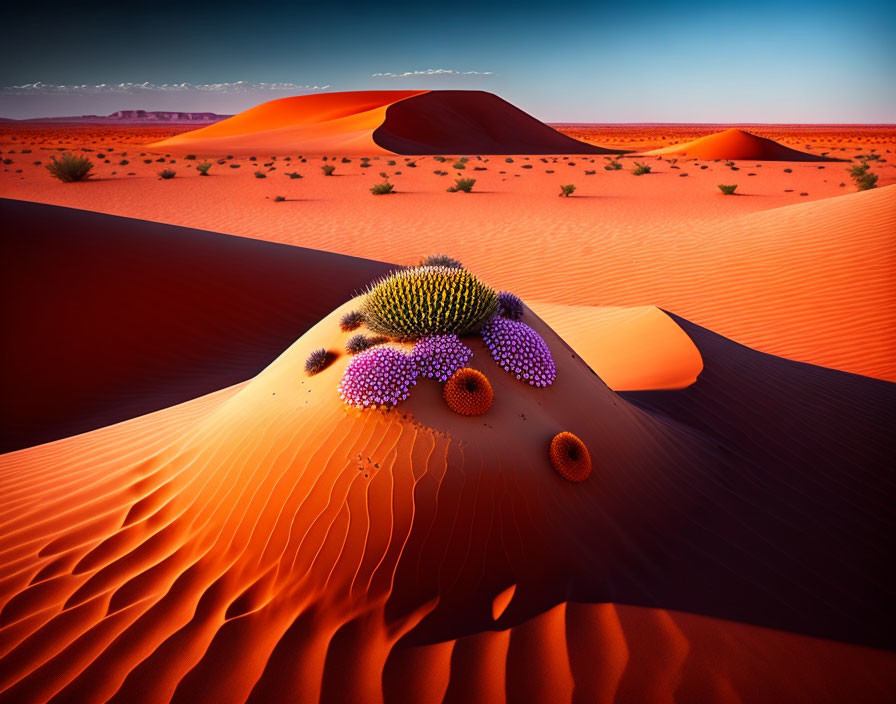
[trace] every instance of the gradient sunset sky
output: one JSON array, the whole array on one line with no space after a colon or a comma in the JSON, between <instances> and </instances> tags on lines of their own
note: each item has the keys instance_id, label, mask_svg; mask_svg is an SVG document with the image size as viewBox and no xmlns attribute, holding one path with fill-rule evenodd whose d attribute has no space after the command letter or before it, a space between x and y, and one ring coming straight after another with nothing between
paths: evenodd
<instances>
[{"instance_id":1,"label":"gradient sunset sky","mask_svg":"<svg viewBox=\"0 0 896 704\"><path fill-rule=\"evenodd\" d=\"M879 0L795 2L558 2L530 4L497 1L487 5L476 3L219 2L203 4L156 2L137 7L122 2L79 5L20 4L9 12L0 53L0 116L14 118L95 113L134 108L235 112L268 99L318 90L446 88L489 90L545 121L583 122L896 122L896 2Z\"/></svg>"}]
</instances>

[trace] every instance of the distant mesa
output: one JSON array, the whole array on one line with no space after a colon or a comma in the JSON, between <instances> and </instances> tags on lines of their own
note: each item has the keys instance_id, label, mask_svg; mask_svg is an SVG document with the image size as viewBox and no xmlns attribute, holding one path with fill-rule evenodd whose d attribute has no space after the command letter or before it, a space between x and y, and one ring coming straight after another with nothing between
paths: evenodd
<instances>
[{"instance_id":1,"label":"distant mesa","mask_svg":"<svg viewBox=\"0 0 896 704\"><path fill-rule=\"evenodd\" d=\"M757 136L738 128L732 128L688 142L645 152L644 154L654 156L678 155L708 160L723 159L734 160L830 162L838 159L807 153L789 148L773 140Z\"/></svg>"},{"instance_id":2,"label":"distant mesa","mask_svg":"<svg viewBox=\"0 0 896 704\"><path fill-rule=\"evenodd\" d=\"M393 153L406 155L463 154L609 154L621 152L585 143L564 135L493 94L481 91L372 91L321 93L285 98L267 102L218 123L154 143L151 147L169 151L186 150L204 154L353 153Z\"/></svg>"}]
</instances>

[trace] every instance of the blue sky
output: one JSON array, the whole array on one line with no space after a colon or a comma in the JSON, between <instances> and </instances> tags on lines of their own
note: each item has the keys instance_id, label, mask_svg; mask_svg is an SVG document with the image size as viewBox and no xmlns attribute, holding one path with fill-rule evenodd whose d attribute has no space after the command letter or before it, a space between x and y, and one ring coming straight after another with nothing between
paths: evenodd
<instances>
[{"instance_id":1,"label":"blue sky","mask_svg":"<svg viewBox=\"0 0 896 704\"><path fill-rule=\"evenodd\" d=\"M238 3L225 1L209 4L160 2L135 9L124 3L95 2L82 6L37 4L15 10L0 48L0 117L21 117L108 112L134 108L234 112L271 98L317 90L472 88L492 91L545 121L601 122L896 122L896 3L876 0L848 2L758 2L743 4L718 2L560 3L442 3L435 7L421 3ZM139 84L143 87L110 88L118 84Z\"/></svg>"}]
</instances>

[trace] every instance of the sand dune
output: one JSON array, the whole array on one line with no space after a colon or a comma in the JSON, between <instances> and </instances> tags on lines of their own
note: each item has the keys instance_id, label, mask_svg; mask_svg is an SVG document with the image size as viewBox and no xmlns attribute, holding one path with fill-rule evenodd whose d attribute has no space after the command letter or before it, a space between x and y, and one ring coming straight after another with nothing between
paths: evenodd
<instances>
[{"instance_id":1,"label":"sand dune","mask_svg":"<svg viewBox=\"0 0 896 704\"><path fill-rule=\"evenodd\" d=\"M689 142L674 145L645 152L645 155L661 156L670 155L678 155L707 160L723 159L732 160L814 162L837 161L837 159L792 149L767 138L757 136L738 128L731 128L722 132L699 138Z\"/></svg>"},{"instance_id":2,"label":"sand dune","mask_svg":"<svg viewBox=\"0 0 896 704\"><path fill-rule=\"evenodd\" d=\"M577 141L556 131L493 94L480 91L364 91L306 95L270 101L216 124L153 143L149 148L181 154L191 151L203 155L246 154L262 156L292 154L358 154L367 155L391 153L419 155L432 154L606 154L618 152Z\"/></svg>"},{"instance_id":3,"label":"sand dune","mask_svg":"<svg viewBox=\"0 0 896 704\"><path fill-rule=\"evenodd\" d=\"M301 372L305 356L319 346L338 352L347 337L336 323L351 301L322 320L252 381L209 397L94 432L3 456L0 477L0 638L2 702L314 701L565 701L633 700L761 701L782 686L798 701L843 700L883 701L896 683L893 627L891 582L882 574L894 546L889 428L896 386L761 355L678 321L696 343L706 369L689 389L661 392L684 410L653 406L656 397L634 395L634 404L614 393L531 311L525 317L547 340L558 366L557 382L544 390L525 386L495 366L481 343L473 342L473 366L490 376L496 396L488 416L468 419L447 411L437 382L421 381L408 402L389 413L347 411L335 392L346 356L311 379ZM561 429L579 434L596 458L595 473L583 484L567 484L549 467L546 443ZM724 404L714 425L697 423L686 405L706 403L703 420ZM782 375L814 390L804 396L776 386ZM763 446L782 459L756 466Z\"/></svg>"},{"instance_id":4,"label":"sand dune","mask_svg":"<svg viewBox=\"0 0 896 704\"><path fill-rule=\"evenodd\" d=\"M0 345L0 382L4 395L0 420L0 452L79 433L167 407L251 378L350 293L390 269L386 264L260 241L51 206L0 200L0 216L4 224L0 245L0 277L3 294L0 306L5 335L16 343Z\"/></svg>"}]
</instances>

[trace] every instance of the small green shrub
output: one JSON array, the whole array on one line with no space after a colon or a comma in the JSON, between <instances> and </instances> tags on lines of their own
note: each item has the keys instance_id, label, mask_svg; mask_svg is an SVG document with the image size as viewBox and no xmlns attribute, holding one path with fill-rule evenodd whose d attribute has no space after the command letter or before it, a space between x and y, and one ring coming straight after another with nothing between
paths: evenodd
<instances>
[{"instance_id":1,"label":"small green shrub","mask_svg":"<svg viewBox=\"0 0 896 704\"><path fill-rule=\"evenodd\" d=\"M614 159L610 159L608 163L604 167L605 170L618 170L622 169L622 165L619 161Z\"/></svg>"},{"instance_id":2,"label":"small green shrub","mask_svg":"<svg viewBox=\"0 0 896 704\"><path fill-rule=\"evenodd\" d=\"M168 169L164 169L158 173L159 177L166 180L174 178L176 174L175 170Z\"/></svg>"},{"instance_id":3,"label":"small green shrub","mask_svg":"<svg viewBox=\"0 0 896 704\"><path fill-rule=\"evenodd\" d=\"M291 179L299 179L303 177L297 172L288 172L284 174L287 176Z\"/></svg>"},{"instance_id":4,"label":"small green shrub","mask_svg":"<svg viewBox=\"0 0 896 704\"><path fill-rule=\"evenodd\" d=\"M255 173L254 171L254 176L259 179L263 179L266 178L266 173L261 171L256 171Z\"/></svg>"},{"instance_id":5,"label":"small green shrub","mask_svg":"<svg viewBox=\"0 0 896 704\"><path fill-rule=\"evenodd\" d=\"M187 160L196 160L197 158L198 157L194 154L189 154L185 156L186 161Z\"/></svg>"},{"instance_id":6,"label":"small green shrub","mask_svg":"<svg viewBox=\"0 0 896 704\"><path fill-rule=\"evenodd\" d=\"M572 184L562 185L560 187L561 191L559 195L561 197L568 197L574 193L576 189L576 186Z\"/></svg>"},{"instance_id":7,"label":"small green shrub","mask_svg":"<svg viewBox=\"0 0 896 704\"><path fill-rule=\"evenodd\" d=\"M459 170L464 170L466 167L464 162L462 161L457 161L453 164L453 168Z\"/></svg>"},{"instance_id":8,"label":"small green shrub","mask_svg":"<svg viewBox=\"0 0 896 704\"><path fill-rule=\"evenodd\" d=\"M325 164L321 168L325 176L332 176L335 171L335 166L329 164Z\"/></svg>"},{"instance_id":9,"label":"small green shrub","mask_svg":"<svg viewBox=\"0 0 896 704\"><path fill-rule=\"evenodd\" d=\"M725 185L719 184L718 187L724 195L733 195L737 187L736 183L735 185Z\"/></svg>"},{"instance_id":10,"label":"small green shrub","mask_svg":"<svg viewBox=\"0 0 896 704\"><path fill-rule=\"evenodd\" d=\"M207 176L212 164L207 162L202 162L204 163L197 164L196 168L200 175L201 176Z\"/></svg>"},{"instance_id":11,"label":"small green shrub","mask_svg":"<svg viewBox=\"0 0 896 704\"><path fill-rule=\"evenodd\" d=\"M47 169L52 176L63 182L73 182L85 180L90 178L90 172L93 167L92 163L89 159L66 152L61 155L58 159L55 155L51 156L51 163L46 166ZM12 163L11 159L4 159L5 164Z\"/></svg>"},{"instance_id":12,"label":"small green shrub","mask_svg":"<svg viewBox=\"0 0 896 704\"><path fill-rule=\"evenodd\" d=\"M286 200L286 197L281 195L277 195L274 199L275 202L282 202Z\"/></svg>"},{"instance_id":13,"label":"small green shrub","mask_svg":"<svg viewBox=\"0 0 896 704\"><path fill-rule=\"evenodd\" d=\"M792 168L786 168L782 171L785 173L792 173Z\"/></svg>"},{"instance_id":14,"label":"small green shrub","mask_svg":"<svg viewBox=\"0 0 896 704\"><path fill-rule=\"evenodd\" d=\"M462 269L463 265L460 261L445 254L435 254L423 257L418 265L422 267L427 266L437 266Z\"/></svg>"},{"instance_id":15,"label":"small green shrub","mask_svg":"<svg viewBox=\"0 0 896 704\"><path fill-rule=\"evenodd\" d=\"M476 179L467 178L467 179L460 178L455 180L455 185L449 188L447 192L456 192L461 191L469 194L476 182Z\"/></svg>"},{"instance_id":16,"label":"small green shrub","mask_svg":"<svg viewBox=\"0 0 896 704\"><path fill-rule=\"evenodd\" d=\"M867 161L859 165L854 165L847 170L849 174L855 184L858 191L863 191L875 188L878 180L878 175L869 170L869 165Z\"/></svg>"},{"instance_id":17,"label":"small green shrub","mask_svg":"<svg viewBox=\"0 0 896 704\"><path fill-rule=\"evenodd\" d=\"M394 185L386 181L375 185L368 190L374 195L381 195L394 193Z\"/></svg>"},{"instance_id":18,"label":"small green shrub","mask_svg":"<svg viewBox=\"0 0 896 704\"><path fill-rule=\"evenodd\" d=\"M433 159L439 163L443 163L447 161L446 157L442 156L434 156Z\"/></svg>"},{"instance_id":19,"label":"small green shrub","mask_svg":"<svg viewBox=\"0 0 896 704\"><path fill-rule=\"evenodd\" d=\"M508 163L512 163L514 162L513 158L509 157L507 157L506 159L505 157L505 162Z\"/></svg>"},{"instance_id":20,"label":"small green shrub","mask_svg":"<svg viewBox=\"0 0 896 704\"><path fill-rule=\"evenodd\" d=\"M639 175L648 174L651 172L651 168L649 165L637 162L635 162L635 168L631 171L635 175Z\"/></svg>"}]
</instances>

